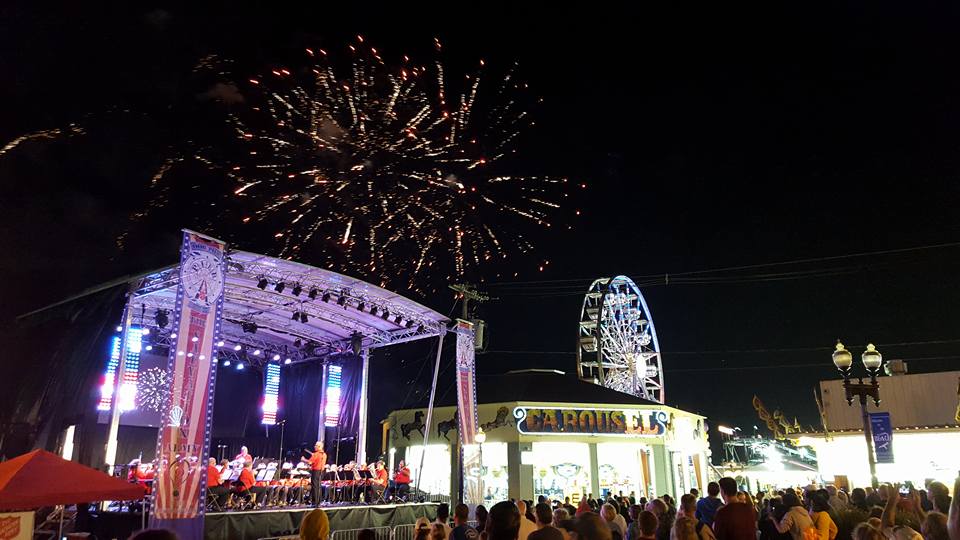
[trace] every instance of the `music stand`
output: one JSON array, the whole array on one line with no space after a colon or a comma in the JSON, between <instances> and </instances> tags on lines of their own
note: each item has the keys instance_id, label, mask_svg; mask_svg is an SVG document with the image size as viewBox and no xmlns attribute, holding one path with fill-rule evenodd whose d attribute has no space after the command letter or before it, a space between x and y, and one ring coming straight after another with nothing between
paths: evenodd
<instances>
[{"instance_id":1,"label":"music stand","mask_svg":"<svg viewBox=\"0 0 960 540\"><path fill-rule=\"evenodd\" d=\"M372 481L373 477L371 472L367 469L362 469L358 471L359 475L359 479L361 482L362 493L366 496L370 489L366 489L372 487ZM371 501L369 500L364 500L368 505Z\"/></svg>"},{"instance_id":2,"label":"music stand","mask_svg":"<svg viewBox=\"0 0 960 540\"><path fill-rule=\"evenodd\" d=\"M335 470L326 470L321 475L321 486L328 482L330 489L327 490L326 502L334 503L336 498L337 483L339 480L339 473Z\"/></svg>"}]
</instances>

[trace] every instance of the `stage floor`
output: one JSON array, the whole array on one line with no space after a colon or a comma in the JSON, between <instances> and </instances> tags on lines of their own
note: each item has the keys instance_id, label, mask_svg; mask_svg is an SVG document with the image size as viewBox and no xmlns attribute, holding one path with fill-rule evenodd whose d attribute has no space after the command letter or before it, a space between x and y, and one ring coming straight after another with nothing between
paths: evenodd
<instances>
[{"instance_id":1,"label":"stage floor","mask_svg":"<svg viewBox=\"0 0 960 540\"><path fill-rule=\"evenodd\" d=\"M303 515L313 509L309 507L219 512L206 514L204 528L206 540L256 540L297 534ZM420 517L424 516L431 520L436 518L437 503L409 503L398 505L367 505L322 507L329 517L331 532L370 528L393 528L400 525L412 525Z\"/></svg>"}]
</instances>

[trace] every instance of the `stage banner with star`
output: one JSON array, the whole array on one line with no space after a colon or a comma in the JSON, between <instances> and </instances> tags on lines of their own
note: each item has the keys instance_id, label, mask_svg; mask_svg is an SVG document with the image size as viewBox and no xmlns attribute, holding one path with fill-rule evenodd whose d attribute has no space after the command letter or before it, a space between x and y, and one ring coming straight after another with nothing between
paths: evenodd
<instances>
[{"instance_id":1,"label":"stage banner with star","mask_svg":"<svg viewBox=\"0 0 960 540\"><path fill-rule=\"evenodd\" d=\"M477 415L475 377L475 331L471 322L458 319L456 329L457 338L456 357L456 367L458 402L458 412L459 422L458 427L461 444L474 444L478 424Z\"/></svg>"},{"instance_id":2,"label":"stage banner with star","mask_svg":"<svg viewBox=\"0 0 960 540\"><path fill-rule=\"evenodd\" d=\"M161 428L158 435L156 475L154 482L154 503L151 515L151 526L175 530L183 538L202 538L203 517L205 505L206 475L215 384L214 341L219 339L225 280L225 243L185 229L181 249L181 259L173 328L176 333L168 357L169 393L163 408Z\"/></svg>"}]
</instances>

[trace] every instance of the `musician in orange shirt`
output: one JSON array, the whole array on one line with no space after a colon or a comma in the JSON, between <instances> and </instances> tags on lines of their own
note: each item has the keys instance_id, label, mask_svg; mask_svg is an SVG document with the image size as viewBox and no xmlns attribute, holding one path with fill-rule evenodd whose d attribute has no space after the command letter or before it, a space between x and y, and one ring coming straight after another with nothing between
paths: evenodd
<instances>
[{"instance_id":1,"label":"musician in orange shirt","mask_svg":"<svg viewBox=\"0 0 960 540\"><path fill-rule=\"evenodd\" d=\"M311 487L314 506L319 506L322 498L322 490L321 486L322 478L322 474L327 462L327 456L323 449L323 444L319 441L315 443L314 449L309 458L302 457L301 461L308 463L310 465Z\"/></svg>"},{"instance_id":2,"label":"musician in orange shirt","mask_svg":"<svg viewBox=\"0 0 960 540\"><path fill-rule=\"evenodd\" d=\"M228 488L222 485L220 478L220 472L216 466L216 459L211 457L209 460L207 470L207 493L216 496L218 504L222 509L225 506L227 498L230 492Z\"/></svg>"}]
</instances>

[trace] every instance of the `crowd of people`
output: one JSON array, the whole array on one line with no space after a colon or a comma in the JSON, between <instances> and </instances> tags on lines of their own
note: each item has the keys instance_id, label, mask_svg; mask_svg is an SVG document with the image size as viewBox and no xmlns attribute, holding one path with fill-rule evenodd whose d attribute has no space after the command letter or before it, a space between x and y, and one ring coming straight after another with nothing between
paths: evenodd
<instances>
[{"instance_id":1,"label":"crowd of people","mask_svg":"<svg viewBox=\"0 0 960 540\"><path fill-rule=\"evenodd\" d=\"M838 540L960 540L960 478L956 482L952 496L945 485L933 481L920 490L911 486L883 485L876 489L855 489L848 493L830 486L823 488L792 488L753 495L740 489L733 477L709 483L704 497L695 489L676 500L667 494L651 500L622 495L601 499L585 496L573 507L569 497L562 501L553 501L541 496L537 502L520 500L501 501L489 509L479 504L472 512L466 504L457 504L451 520L449 505L439 504L436 519L420 518L415 525L414 540ZM323 510L317 509L305 514L299 532L301 540L329 540L329 522ZM360 531L357 540L376 540L374 530Z\"/></svg>"}]
</instances>

